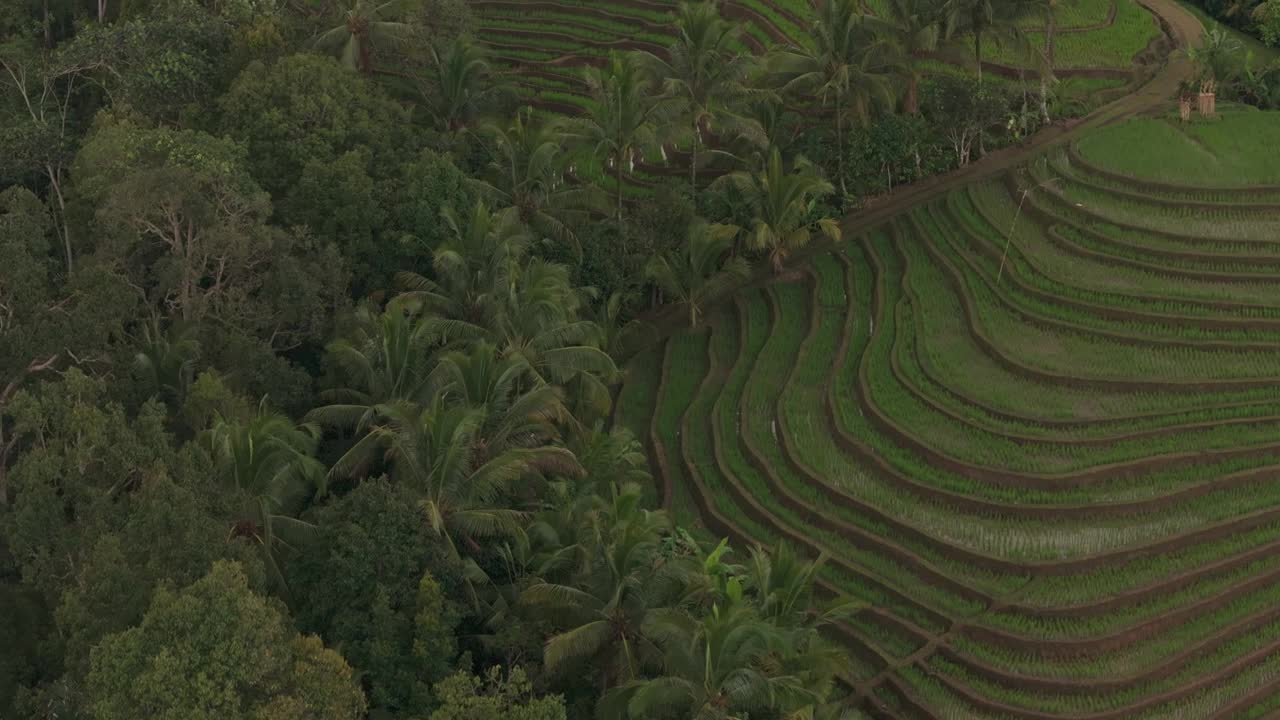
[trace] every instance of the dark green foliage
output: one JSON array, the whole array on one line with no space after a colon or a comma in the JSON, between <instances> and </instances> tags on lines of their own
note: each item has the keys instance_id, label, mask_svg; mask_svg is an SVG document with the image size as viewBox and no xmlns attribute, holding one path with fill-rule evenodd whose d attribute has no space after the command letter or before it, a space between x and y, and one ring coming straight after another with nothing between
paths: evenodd
<instances>
[{"instance_id":1,"label":"dark green foliage","mask_svg":"<svg viewBox=\"0 0 1280 720\"><path fill-rule=\"evenodd\" d=\"M392 712L395 717L415 717L431 707L430 685L449 671L455 651L452 634L459 618L455 601L449 598L459 590L458 569L447 563L443 547L427 527L411 491L384 481L369 480L339 500L315 512L311 518L320 529L318 537L289 565L288 578L293 594L295 620L304 631L317 633L362 671L371 706Z\"/></svg>"},{"instance_id":2,"label":"dark green foliage","mask_svg":"<svg viewBox=\"0 0 1280 720\"><path fill-rule=\"evenodd\" d=\"M585 77L596 102L589 118L565 119L531 107L512 114L501 59L485 54L464 0L280 2L273 0L22 0L0 10L0 608L0 717L126 720L567 720L567 716L666 717L825 717L839 655L819 635L811 586L817 566L781 549L746 568L726 563L727 544L708 553L652 503L646 451L630 434L608 430L620 361L658 335L634 319L667 296L686 299L692 320L766 251L777 269L816 232L836 235L834 183L864 197L955 165L952 128L999 136L1008 98L964 83L926 88L922 117L890 115L885 58L856 2L834 2L812 39L826 49L789 53L769 74L741 49L752 41L711 5L680 8L681 46L669 55L615 54Z\"/></svg>"},{"instance_id":3,"label":"dark green foliage","mask_svg":"<svg viewBox=\"0 0 1280 720\"><path fill-rule=\"evenodd\" d=\"M382 233L379 244L367 252L365 262L369 269L370 276L384 281L399 271L423 272L431 266L431 253L449 237L449 229L440 213L448 206L460 211L471 207L478 197L467 178L447 157L425 148L415 155L405 156L405 161L397 166L395 173L378 184L377 194L384 202L389 223ZM379 290L387 285L375 285Z\"/></svg>"},{"instance_id":4,"label":"dark green foliage","mask_svg":"<svg viewBox=\"0 0 1280 720\"><path fill-rule=\"evenodd\" d=\"M57 660L44 641L51 629L50 613L35 592L21 585L16 577L0 579L0 606L6 610L7 621L0 624L0 647L5 647L7 652L0 654L0 713L8 713L23 686L33 684L44 674L49 673Z\"/></svg>"},{"instance_id":5,"label":"dark green foliage","mask_svg":"<svg viewBox=\"0 0 1280 720\"><path fill-rule=\"evenodd\" d=\"M612 223L601 223L597 222L578 230L577 235L583 254L583 262L575 267L575 280L605 292L630 286L634 262L620 251L623 234L629 232L629 228ZM548 253L549 257L558 258L568 254L567 250Z\"/></svg>"},{"instance_id":6,"label":"dark green foliage","mask_svg":"<svg viewBox=\"0 0 1280 720\"><path fill-rule=\"evenodd\" d=\"M3 524L5 544L19 561L24 583L40 590L48 607L55 609L58 642L64 647L66 670L79 679L87 669L90 648L105 635L139 622L156 588L165 583L187 583L199 578L217 558L252 559L252 548L228 539L229 517L220 497L210 493L206 466L188 452L175 450L163 429L163 414L157 405L148 405L140 417L130 420L119 406L105 402L105 385L71 369L64 380L20 392L11 403L14 433L21 439L40 439L40 446L26 451L10 471L15 497ZM249 569L261 580L261 572L251 563Z\"/></svg>"},{"instance_id":7,"label":"dark green foliage","mask_svg":"<svg viewBox=\"0 0 1280 720\"><path fill-rule=\"evenodd\" d=\"M440 211L445 206L468 207L474 199L463 176L447 159L427 150L418 153L416 135L408 132L409 115L368 80L330 60L313 55L295 55L270 64L255 63L248 66L221 101L220 130L247 142L250 171L279 202L276 216L285 225L303 227L320 242L333 244L353 266L356 296L389 288L392 275L401 270L425 269L430 252L444 239Z\"/></svg>"},{"instance_id":8,"label":"dark green foliage","mask_svg":"<svg viewBox=\"0 0 1280 720\"><path fill-rule=\"evenodd\" d=\"M281 607L252 591L245 575L236 563L217 563L208 575L179 591L160 590L139 626L108 637L94 650L88 684L88 703L98 720L130 720L139 716L154 718L218 717L227 720L291 720L316 716L334 720L357 720L364 715L365 703L350 667L337 653L325 648L316 637L301 637L289 625ZM184 681L198 676L202 682Z\"/></svg>"},{"instance_id":9,"label":"dark green foliage","mask_svg":"<svg viewBox=\"0 0 1280 720\"><path fill-rule=\"evenodd\" d=\"M111 501L112 493L139 483L148 475L178 469L178 457L164 433L162 410L152 405L135 421L131 421L118 404L107 402L107 384L72 368L61 380L16 393L7 410L13 418L9 431L21 441L41 440L29 446L10 468L10 480L16 499L5 519L6 543L22 569L24 581L40 589L56 605L69 580L68 574L77 556L89 552L98 533L124 520L124 510Z\"/></svg>"},{"instance_id":10,"label":"dark green foliage","mask_svg":"<svg viewBox=\"0 0 1280 720\"><path fill-rule=\"evenodd\" d=\"M924 115L886 115L864 126L855 128L850 132L846 145L848 149L847 182L851 193L861 199L882 194L898 186L951 169L955 161L948 142L933 124ZM808 157L826 157L830 155L822 150L826 144L824 139L811 137L818 145L804 150ZM829 173L835 168L827 167Z\"/></svg>"},{"instance_id":11,"label":"dark green foliage","mask_svg":"<svg viewBox=\"0 0 1280 720\"><path fill-rule=\"evenodd\" d=\"M68 48L70 57L86 63L102 63L111 70L103 75L116 102L152 118L173 121L185 111L199 112L199 104L220 91L234 70L227 61L232 29L227 21L211 13L200 3L193 0L169 0L157 4L154 12L124 22L88 25Z\"/></svg>"},{"instance_id":12,"label":"dark green foliage","mask_svg":"<svg viewBox=\"0 0 1280 720\"><path fill-rule=\"evenodd\" d=\"M956 165L963 166L984 149L984 138L989 134L996 138L1000 135L992 133L993 127L1005 121L1010 105L1010 99L991 84L983 84L970 78L944 75L932 79L921 86L922 111L950 144Z\"/></svg>"},{"instance_id":13,"label":"dark green foliage","mask_svg":"<svg viewBox=\"0 0 1280 720\"><path fill-rule=\"evenodd\" d=\"M81 197L97 206L96 218L110 240L98 253L117 256L138 285L152 287L148 299L157 306L172 308L184 322L198 323L210 318L229 330L266 338L274 349L289 349L309 339L318 339L345 283L341 264L331 248L268 225L272 200L245 170L248 159L244 146L197 131L176 131L142 126L124 119L102 121L76 159L76 187Z\"/></svg>"},{"instance_id":14,"label":"dark green foliage","mask_svg":"<svg viewBox=\"0 0 1280 720\"><path fill-rule=\"evenodd\" d=\"M281 406L292 407L306 381L290 371L287 363L276 353L319 341L345 295L346 271L334 245L270 225L271 199L245 170L247 155L243 145L197 131L147 127L125 119L103 118L78 156L76 189L83 201L96 205L95 216L102 236L96 258L113 264L138 288L148 288L146 299L158 316L173 312L179 322L198 327L201 359L237 379L241 388L256 395L275 394Z\"/></svg>"},{"instance_id":15,"label":"dark green foliage","mask_svg":"<svg viewBox=\"0 0 1280 720\"><path fill-rule=\"evenodd\" d=\"M442 702L442 707L431 714L430 720L487 720L492 717L507 720L565 720L566 714L563 700L558 696L536 697L523 670L517 666L504 678L502 668L492 667L481 677L464 672L456 673L437 685L435 689Z\"/></svg>"},{"instance_id":16,"label":"dark green foliage","mask_svg":"<svg viewBox=\"0 0 1280 720\"><path fill-rule=\"evenodd\" d=\"M78 674L88 671L89 649L108 633L121 631L140 621L155 589L165 584L184 585L201 577L218 558L237 558L259 577L255 584L261 585L260 571L252 561L254 548L243 542L228 541L228 523L215 519L219 509L200 494L207 489L181 486L162 476L148 482L131 496L122 526L95 539L77 570L76 583L65 592L56 614L58 626L66 642L67 669Z\"/></svg>"},{"instance_id":17,"label":"dark green foliage","mask_svg":"<svg viewBox=\"0 0 1280 720\"><path fill-rule=\"evenodd\" d=\"M278 213L282 224L305 226L313 238L325 244L331 244L350 260L354 269L357 288L368 288L370 283L390 276L389 260L381 255L388 249L379 246L377 239L384 236L386 213L374 183L366 170L370 162L368 150L361 148L346 152L332 160L310 160L304 167L298 180L282 203Z\"/></svg>"},{"instance_id":18,"label":"dark green foliage","mask_svg":"<svg viewBox=\"0 0 1280 720\"><path fill-rule=\"evenodd\" d=\"M255 62L246 67L219 102L221 112L220 131L245 142L248 149L249 171L273 197L286 197L302 176L304 168L311 162L333 163L344 153L361 148L367 149L368 173L377 179L390 175L400 160L413 153L414 138L408 131L408 114L368 80L342 67L338 62L312 54L298 54L270 63Z\"/></svg>"}]
</instances>

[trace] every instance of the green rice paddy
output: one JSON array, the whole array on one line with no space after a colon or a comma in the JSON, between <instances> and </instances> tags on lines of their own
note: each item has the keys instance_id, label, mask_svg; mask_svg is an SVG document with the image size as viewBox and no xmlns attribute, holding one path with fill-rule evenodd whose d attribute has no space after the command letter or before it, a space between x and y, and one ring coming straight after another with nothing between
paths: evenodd
<instances>
[{"instance_id":1,"label":"green rice paddy","mask_svg":"<svg viewBox=\"0 0 1280 720\"><path fill-rule=\"evenodd\" d=\"M870 233L821 249L804 264L711 310L703 327L674 335L633 361L620 398L619 419L644 434L679 512L696 515L708 532L747 544L788 540L805 552L830 554L823 586L861 598L871 606L838 634L853 656L846 675L880 716L895 718L1259 718L1280 706L1280 331L1280 173L1262 154L1242 149L1280 131L1280 116L1226 111L1219 119L1183 125L1165 118L1136 119L1100 129L1025 166L915 207Z\"/></svg>"}]
</instances>

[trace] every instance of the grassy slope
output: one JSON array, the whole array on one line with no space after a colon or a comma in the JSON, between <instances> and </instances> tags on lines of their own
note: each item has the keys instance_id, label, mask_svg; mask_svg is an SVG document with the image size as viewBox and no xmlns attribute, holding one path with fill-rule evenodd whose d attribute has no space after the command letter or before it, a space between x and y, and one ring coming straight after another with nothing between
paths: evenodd
<instances>
[{"instance_id":1,"label":"grassy slope","mask_svg":"<svg viewBox=\"0 0 1280 720\"><path fill-rule=\"evenodd\" d=\"M1140 119L1101 129L1080 141L1079 150L1086 159L1107 170L1129 174L1139 178L1183 185L1230 186L1280 184L1280 163L1276 163L1272 153L1258 150L1280 146L1280 118L1277 114L1247 111L1224 111L1220 120L1199 120L1183 125L1174 118Z\"/></svg>"}]
</instances>

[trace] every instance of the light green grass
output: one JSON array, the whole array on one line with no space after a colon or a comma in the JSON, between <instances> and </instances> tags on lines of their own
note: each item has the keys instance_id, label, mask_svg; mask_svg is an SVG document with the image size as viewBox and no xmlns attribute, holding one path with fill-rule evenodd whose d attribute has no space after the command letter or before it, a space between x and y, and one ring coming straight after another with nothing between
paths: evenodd
<instances>
[{"instance_id":1,"label":"light green grass","mask_svg":"<svg viewBox=\"0 0 1280 720\"><path fill-rule=\"evenodd\" d=\"M1079 151L1088 162L1106 170L1164 183L1226 187L1280 184L1280 166L1271 150L1280 145L1280 112L1221 112L1218 120L1195 120L1183 125L1175 119L1157 118L1141 118L1102 128L1082 138L1078 145Z\"/></svg>"}]
</instances>

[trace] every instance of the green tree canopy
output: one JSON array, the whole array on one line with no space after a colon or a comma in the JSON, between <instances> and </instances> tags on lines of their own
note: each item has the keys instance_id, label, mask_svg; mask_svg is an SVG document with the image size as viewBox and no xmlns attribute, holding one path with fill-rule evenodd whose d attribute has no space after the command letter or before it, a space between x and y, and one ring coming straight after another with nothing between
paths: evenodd
<instances>
[{"instance_id":1,"label":"green tree canopy","mask_svg":"<svg viewBox=\"0 0 1280 720\"><path fill-rule=\"evenodd\" d=\"M93 651L87 690L97 720L132 720L140 716L162 720L216 719L221 720L304 720L308 718L359 720L367 706L349 665L336 652L327 649L315 636L302 636L292 629L280 607L251 591L244 571L236 563L218 562L206 576L179 591L160 590L139 626L105 638Z\"/></svg>"},{"instance_id":2,"label":"green tree canopy","mask_svg":"<svg viewBox=\"0 0 1280 720\"><path fill-rule=\"evenodd\" d=\"M430 704L430 684L443 679L452 667L461 583L458 567L448 562L445 549L425 522L410 489L381 480L367 480L333 504L321 508L310 518L318 529L316 537L296 555L286 569L294 601L294 615L302 630L318 633L362 671L371 706L393 713L394 717L419 717Z\"/></svg>"},{"instance_id":3,"label":"green tree canopy","mask_svg":"<svg viewBox=\"0 0 1280 720\"><path fill-rule=\"evenodd\" d=\"M336 161L343 153L361 147L368 148L369 173L373 178L387 177L396 167L399 158L414 155L414 136L408 132L409 114L366 79L341 67L337 62L312 54L297 54L269 64L255 61L244 69L218 103L221 110L220 131L247 144L250 172L272 196L284 196L298 181L308 163L315 161L324 163Z\"/></svg>"},{"instance_id":4,"label":"green tree canopy","mask_svg":"<svg viewBox=\"0 0 1280 720\"><path fill-rule=\"evenodd\" d=\"M566 720L566 711L562 697L556 696L535 697L531 684L522 669L516 667L505 678L501 668L494 666L482 678L463 671L455 674L436 685L436 692L443 705L431 714L430 720L487 720L499 718L506 720Z\"/></svg>"},{"instance_id":5,"label":"green tree canopy","mask_svg":"<svg viewBox=\"0 0 1280 720\"><path fill-rule=\"evenodd\" d=\"M271 199L247 171L248 159L243 145L198 131L148 127L124 118L104 117L78 155L75 167L77 193L96 207L96 219L106 235L97 254L120 264L138 286L150 288L148 299L160 315L172 314L186 323L214 322L208 327L263 339L272 349L285 350L319 337L326 329L326 310L335 306L345 294L346 276L336 251L270 225Z\"/></svg>"}]
</instances>

